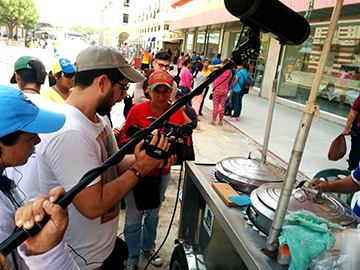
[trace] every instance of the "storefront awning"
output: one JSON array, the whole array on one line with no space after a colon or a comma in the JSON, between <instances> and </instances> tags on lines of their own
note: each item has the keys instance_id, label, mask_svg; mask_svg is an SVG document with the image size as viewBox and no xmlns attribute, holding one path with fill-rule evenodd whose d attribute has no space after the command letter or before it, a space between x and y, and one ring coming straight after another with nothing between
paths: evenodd
<instances>
[{"instance_id":1,"label":"storefront awning","mask_svg":"<svg viewBox=\"0 0 360 270\"><path fill-rule=\"evenodd\" d=\"M166 38L162 39L163 42L178 43L180 43L183 38L179 37L181 38Z\"/></svg>"},{"instance_id":2,"label":"storefront awning","mask_svg":"<svg viewBox=\"0 0 360 270\"><path fill-rule=\"evenodd\" d=\"M124 41L122 42L125 43L139 43L141 40L141 38L129 38Z\"/></svg>"}]
</instances>

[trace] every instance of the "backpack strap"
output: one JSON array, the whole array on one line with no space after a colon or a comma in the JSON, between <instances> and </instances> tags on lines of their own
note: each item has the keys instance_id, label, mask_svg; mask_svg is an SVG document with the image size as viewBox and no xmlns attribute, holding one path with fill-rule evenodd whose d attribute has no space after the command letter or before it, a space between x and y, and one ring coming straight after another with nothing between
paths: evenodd
<instances>
[{"instance_id":1,"label":"backpack strap","mask_svg":"<svg viewBox=\"0 0 360 270\"><path fill-rule=\"evenodd\" d=\"M241 74L244 80L244 84L242 87L240 83L239 84L241 89L244 87L246 81L247 83L249 79L249 76L245 81L245 77L244 74L240 71L239 71ZM239 82L239 80L237 81Z\"/></svg>"}]
</instances>

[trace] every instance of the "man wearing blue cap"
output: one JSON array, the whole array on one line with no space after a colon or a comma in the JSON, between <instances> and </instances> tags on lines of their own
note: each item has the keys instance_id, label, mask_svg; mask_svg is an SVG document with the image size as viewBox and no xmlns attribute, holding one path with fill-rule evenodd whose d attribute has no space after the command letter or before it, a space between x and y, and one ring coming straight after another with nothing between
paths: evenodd
<instances>
[{"instance_id":1,"label":"man wearing blue cap","mask_svg":"<svg viewBox=\"0 0 360 270\"><path fill-rule=\"evenodd\" d=\"M108 119L105 115L110 112L113 105L124 98L129 82L139 82L146 79L130 66L117 49L107 46L100 45L87 47L77 55L75 65L75 79L74 88L70 96L61 106L67 117L67 121L62 129L55 133L44 136L37 152L41 192L45 194L56 186L63 186L66 191L72 188L81 178L87 172L102 163L117 151L117 144ZM122 242L116 238L121 200L128 194L147 172L162 163L158 160L147 156L144 151L140 151L141 142L135 149L135 161L133 156L125 158L121 163L108 169L77 195L73 201L73 205L69 207L69 226L65 234L66 241L75 251L72 255L81 269L112 269L125 267L122 258L127 260L127 254L119 248ZM167 152L169 145L166 139L162 136L158 146ZM171 157L168 161L168 167L175 163L176 157Z\"/></svg>"},{"instance_id":2,"label":"man wearing blue cap","mask_svg":"<svg viewBox=\"0 0 360 270\"><path fill-rule=\"evenodd\" d=\"M6 86L0 86L0 217L0 242L6 239L12 232L15 226L14 217L15 210L22 205L23 199L19 194L15 183L3 174L8 167L15 166L24 165L34 150L34 146L41 141L37 133L46 133L53 132L62 127L65 122L65 115L41 109L38 108L33 102L20 91L14 88ZM67 253L62 253L66 246L61 239L67 224L67 213L60 206L56 207L49 201L47 197L43 196L44 200L48 201L44 205L45 211L51 216L51 220L47 224L39 235L26 242L27 246L22 246L22 256L25 256L27 261L34 263L51 263L54 269L76 269L71 267L71 262ZM6 259L10 269L28 269L27 265L20 257L18 251L14 250ZM58 255L62 254L63 261L57 266L53 260L47 260L49 253L45 253L54 248L53 252ZM32 227L34 222L24 218L23 222L17 222L18 225L23 225L28 229ZM50 195L57 199L63 190L58 188L51 191ZM47 243L44 247L42 239L47 239ZM34 257L28 255L40 255ZM40 256L44 261L39 260ZM54 226L55 222L58 226Z\"/></svg>"}]
</instances>

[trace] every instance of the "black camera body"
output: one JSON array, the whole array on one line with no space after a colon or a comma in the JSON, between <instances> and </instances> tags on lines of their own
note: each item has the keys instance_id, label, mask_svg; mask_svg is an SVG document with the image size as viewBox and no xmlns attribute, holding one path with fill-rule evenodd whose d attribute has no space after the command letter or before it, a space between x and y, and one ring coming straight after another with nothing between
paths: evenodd
<instances>
[{"instance_id":1,"label":"black camera body","mask_svg":"<svg viewBox=\"0 0 360 270\"><path fill-rule=\"evenodd\" d=\"M177 156L177 160L176 164L179 164L183 162L185 157L185 152L187 145L187 139L192 133L192 129L188 124L179 125L172 123L167 123L164 127L163 133L169 140L170 146L167 157L176 154ZM150 134L145 137L144 142L141 148L142 150L147 148L153 138L154 134ZM133 135L138 131L143 128L132 126L126 132L127 137L131 137ZM159 138L160 141L160 135Z\"/></svg>"}]
</instances>

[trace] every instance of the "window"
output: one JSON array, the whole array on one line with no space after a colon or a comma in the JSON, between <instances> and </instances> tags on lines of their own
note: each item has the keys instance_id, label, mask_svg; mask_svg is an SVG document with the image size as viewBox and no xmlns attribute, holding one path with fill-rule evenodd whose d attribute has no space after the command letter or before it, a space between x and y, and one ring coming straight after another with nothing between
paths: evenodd
<instances>
[{"instance_id":1,"label":"window","mask_svg":"<svg viewBox=\"0 0 360 270\"><path fill-rule=\"evenodd\" d=\"M164 30L169 30L169 24L164 24Z\"/></svg>"},{"instance_id":2,"label":"window","mask_svg":"<svg viewBox=\"0 0 360 270\"><path fill-rule=\"evenodd\" d=\"M207 35L207 41L208 45L207 50L207 56L211 59L212 59L216 58L218 51L220 36L220 32L208 32Z\"/></svg>"},{"instance_id":3,"label":"window","mask_svg":"<svg viewBox=\"0 0 360 270\"><path fill-rule=\"evenodd\" d=\"M360 30L360 25L357 21L351 23L343 24L339 23L333 39L319 88L316 103L320 105L321 110L346 118L349 114L351 106L360 93L360 60L359 47L353 39L352 34L353 29ZM286 46L283 51L283 62L279 67L278 85L277 94L282 97L301 104L306 104L314 80L314 76L319 66L319 62L325 38L328 34L328 26L320 25L312 25L310 35L304 43L296 46ZM352 41L355 46L348 46ZM359 40L359 36L355 39Z\"/></svg>"},{"instance_id":4,"label":"window","mask_svg":"<svg viewBox=\"0 0 360 270\"><path fill-rule=\"evenodd\" d=\"M188 53L191 53L193 49L193 44L194 34L187 33L189 34L187 34L186 43L186 50L184 50Z\"/></svg>"},{"instance_id":5,"label":"window","mask_svg":"<svg viewBox=\"0 0 360 270\"><path fill-rule=\"evenodd\" d=\"M195 50L197 53L201 53L199 52L205 51L205 33L197 33L196 37L196 41Z\"/></svg>"},{"instance_id":6,"label":"window","mask_svg":"<svg viewBox=\"0 0 360 270\"><path fill-rule=\"evenodd\" d=\"M128 23L129 21L129 14L125 14L124 12L123 17L123 23Z\"/></svg>"},{"instance_id":7,"label":"window","mask_svg":"<svg viewBox=\"0 0 360 270\"><path fill-rule=\"evenodd\" d=\"M130 5L130 0L124 0L124 5L125 7L129 7Z\"/></svg>"},{"instance_id":8,"label":"window","mask_svg":"<svg viewBox=\"0 0 360 270\"><path fill-rule=\"evenodd\" d=\"M158 25L158 31L160 31L160 25Z\"/></svg>"},{"instance_id":9,"label":"window","mask_svg":"<svg viewBox=\"0 0 360 270\"><path fill-rule=\"evenodd\" d=\"M151 27L151 32L153 32L153 27Z\"/></svg>"}]
</instances>

